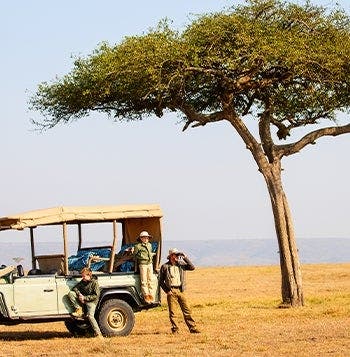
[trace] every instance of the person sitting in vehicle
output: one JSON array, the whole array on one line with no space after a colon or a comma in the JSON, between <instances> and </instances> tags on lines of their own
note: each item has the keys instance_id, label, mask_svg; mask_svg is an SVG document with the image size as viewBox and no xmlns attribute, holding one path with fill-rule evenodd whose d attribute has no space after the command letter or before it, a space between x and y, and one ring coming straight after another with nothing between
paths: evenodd
<instances>
[{"instance_id":1,"label":"person sitting in vehicle","mask_svg":"<svg viewBox=\"0 0 350 357\"><path fill-rule=\"evenodd\" d=\"M97 337L102 337L102 335L96 320L94 316L100 293L99 285L96 276L92 275L92 270L86 267L81 270L81 274L82 278L80 282L76 284L72 290L68 293L68 297L72 305L76 310L70 314L76 318L80 318L84 316L83 307L85 307L86 311L86 317L88 318L95 333Z\"/></svg>"},{"instance_id":2,"label":"person sitting in vehicle","mask_svg":"<svg viewBox=\"0 0 350 357\"><path fill-rule=\"evenodd\" d=\"M152 282L153 270L153 256L156 254L152 252L152 246L149 240L152 236L146 231L142 231L138 238L138 243L134 246L133 251L133 255L139 270L140 274L141 289L145 302L149 304L153 303L154 299Z\"/></svg>"}]
</instances>

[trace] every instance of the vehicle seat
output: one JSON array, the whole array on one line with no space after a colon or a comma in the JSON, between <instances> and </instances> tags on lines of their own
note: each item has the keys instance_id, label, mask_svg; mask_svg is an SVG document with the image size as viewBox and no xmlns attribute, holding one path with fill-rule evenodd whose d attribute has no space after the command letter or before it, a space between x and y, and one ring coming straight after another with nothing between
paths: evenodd
<instances>
[{"instance_id":1,"label":"vehicle seat","mask_svg":"<svg viewBox=\"0 0 350 357\"><path fill-rule=\"evenodd\" d=\"M39 269L32 269L28 271L28 275L41 275L42 273L43 272Z\"/></svg>"},{"instance_id":2,"label":"vehicle seat","mask_svg":"<svg viewBox=\"0 0 350 357\"><path fill-rule=\"evenodd\" d=\"M23 266L21 265L17 265L17 273L18 277L21 277L25 275L24 272Z\"/></svg>"},{"instance_id":3,"label":"vehicle seat","mask_svg":"<svg viewBox=\"0 0 350 357\"><path fill-rule=\"evenodd\" d=\"M42 274L52 274L56 273L59 274L64 271L64 255L62 254L51 254L49 255L41 255L35 256L35 260L36 259L38 263L38 267L41 271Z\"/></svg>"}]
</instances>

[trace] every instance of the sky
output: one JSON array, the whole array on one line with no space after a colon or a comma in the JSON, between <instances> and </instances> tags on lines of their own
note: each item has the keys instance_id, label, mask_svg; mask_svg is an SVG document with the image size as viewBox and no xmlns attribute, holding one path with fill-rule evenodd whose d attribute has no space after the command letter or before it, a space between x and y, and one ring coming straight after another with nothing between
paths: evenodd
<instances>
[{"instance_id":1,"label":"sky","mask_svg":"<svg viewBox=\"0 0 350 357\"><path fill-rule=\"evenodd\" d=\"M163 238L170 240L203 240L222 239L275 238L274 224L266 185L250 153L236 133L224 122L184 131L174 115L130 123L113 122L104 115L92 114L69 125L59 126L43 133L35 131L30 119L40 119L40 114L28 110L28 100L35 92L39 83L61 77L70 71L75 57L88 55L103 41L116 45L126 36L142 34L166 17L172 20L175 28L184 28L196 15L221 10L238 1L214 0L141 1L83 0L46 1L42 0L23 1L14 0L0 2L0 22L1 44L0 69L1 81L0 88L1 152L0 217L35 209L66 205L106 205L159 203L164 211ZM350 149L350 135L344 135L336 138L320 139L318 143L283 161L283 179L293 216L297 238L350 238L349 214L350 188L350 171L348 153ZM314 4L333 6L335 1L313 0ZM350 6L347 0L336 1L350 14Z\"/></svg>"}]
</instances>

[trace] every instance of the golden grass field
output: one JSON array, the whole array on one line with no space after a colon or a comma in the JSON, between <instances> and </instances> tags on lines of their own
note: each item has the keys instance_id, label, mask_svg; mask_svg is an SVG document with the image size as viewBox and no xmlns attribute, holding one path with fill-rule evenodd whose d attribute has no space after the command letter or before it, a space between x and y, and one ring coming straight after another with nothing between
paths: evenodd
<instances>
[{"instance_id":1,"label":"golden grass field","mask_svg":"<svg viewBox=\"0 0 350 357\"><path fill-rule=\"evenodd\" d=\"M261 356L350 356L350 263L346 264L329 264L307 265L302 266L305 298L305 307L290 309L279 309L280 297L280 274L278 266L205 268L200 268L188 273L188 286L187 295L201 334L190 334L183 324L179 335L171 335L165 296L161 307L136 314L136 322L132 334L126 337L105 338L103 342L96 338L74 338L69 335L62 322L46 324L19 325L10 327L0 326L0 356L7 356L115 356Z\"/></svg>"}]
</instances>

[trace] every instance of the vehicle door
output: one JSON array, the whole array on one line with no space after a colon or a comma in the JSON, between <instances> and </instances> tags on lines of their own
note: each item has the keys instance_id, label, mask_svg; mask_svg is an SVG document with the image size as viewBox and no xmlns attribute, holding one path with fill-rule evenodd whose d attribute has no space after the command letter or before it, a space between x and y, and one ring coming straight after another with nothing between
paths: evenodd
<instances>
[{"instance_id":1,"label":"vehicle door","mask_svg":"<svg viewBox=\"0 0 350 357\"><path fill-rule=\"evenodd\" d=\"M61 314L67 314L73 311L73 306L72 308L71 304L68 299L67 295L72 288L81 280L81 276L72 277L74 276L56 276L57 295L58 307L58 313Z\"/></svg>"},{"instance_id":2,"label":"vehicle door","mask_svg":"<svg viewBox=\"0 0 350 357\"><path fill-rule=\"evenodd\" d=\"M36 316L58 314L57 293L55 274L50 275L37 275L22 277L15 280L13 285L14 291L14 305L13 309L17 316Z\"/></svg>"}]
</instances>

